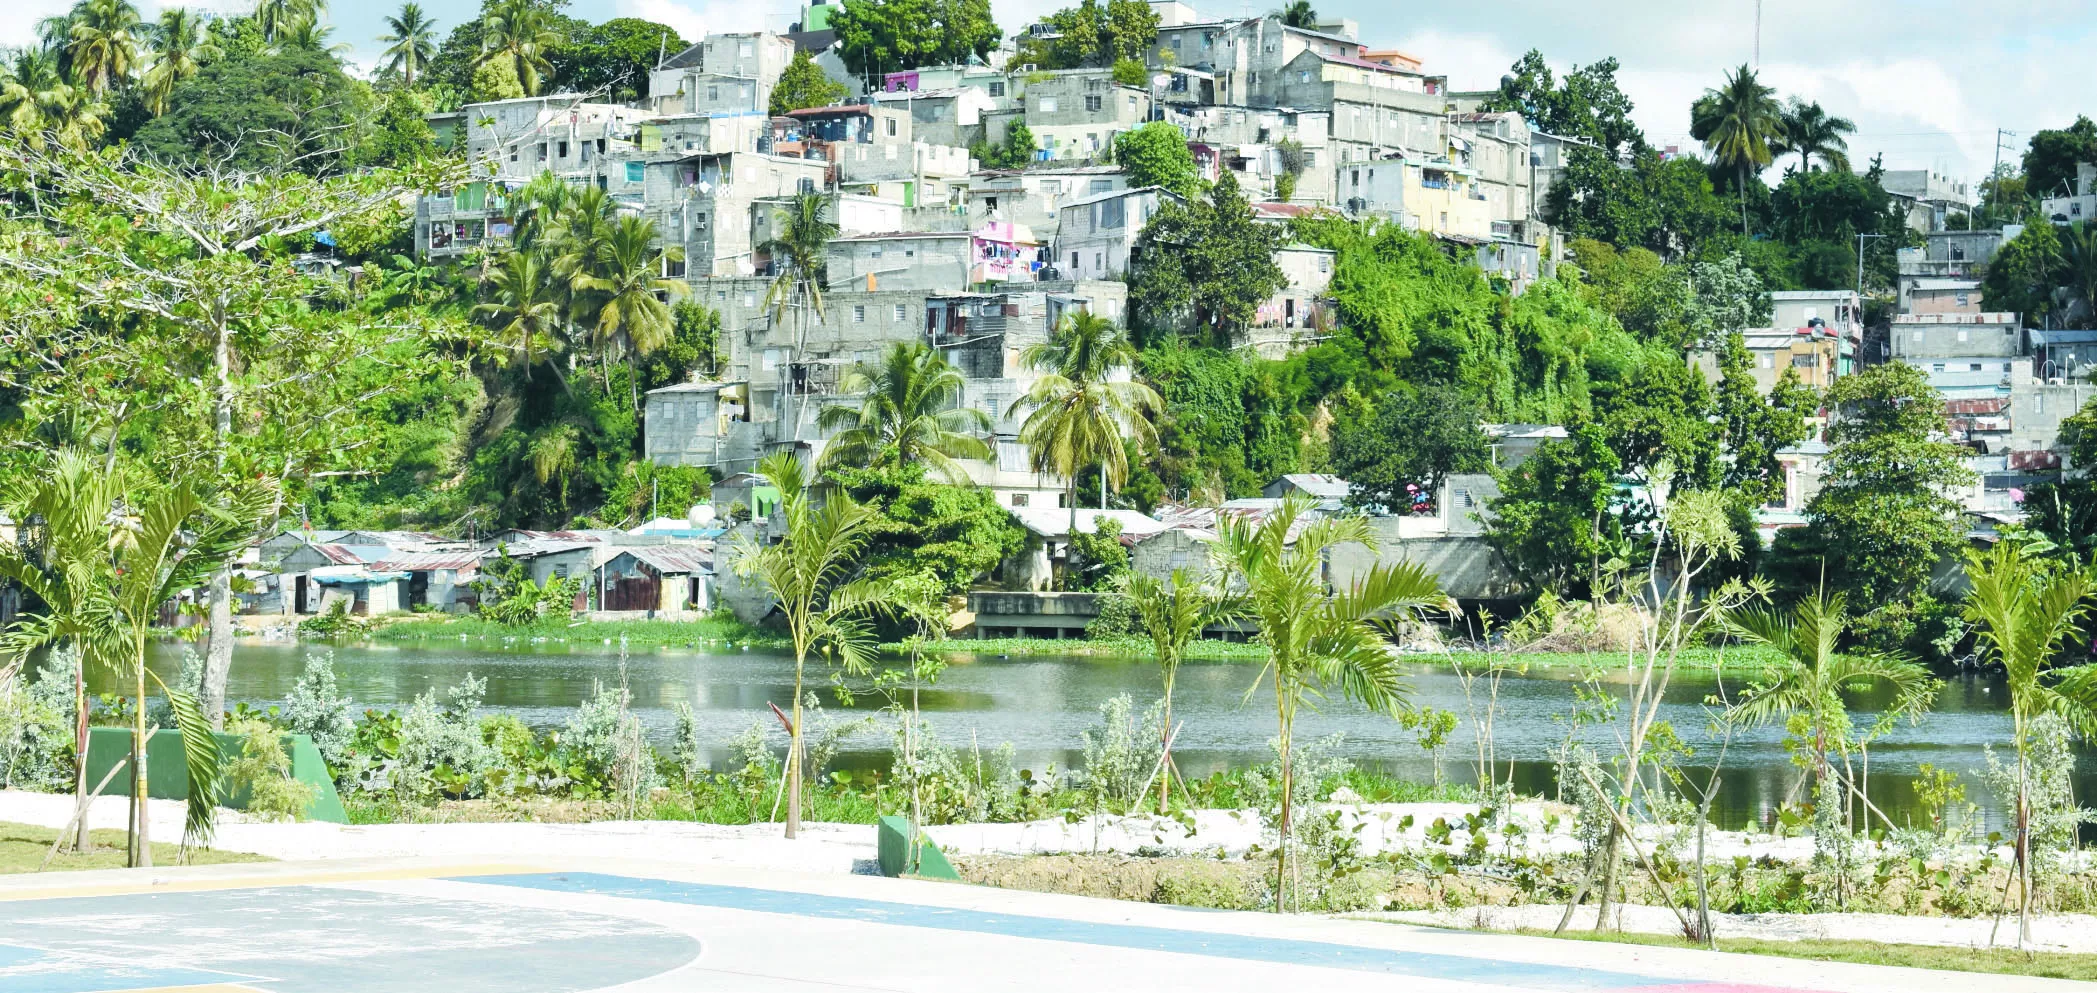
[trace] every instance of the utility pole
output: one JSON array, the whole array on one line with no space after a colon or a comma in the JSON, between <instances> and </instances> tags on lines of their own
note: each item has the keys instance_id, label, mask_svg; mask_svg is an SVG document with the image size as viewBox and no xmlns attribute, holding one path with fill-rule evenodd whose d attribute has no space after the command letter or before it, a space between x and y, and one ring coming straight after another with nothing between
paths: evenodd
<instances>
[{"instance_id":1,"label":"utility pole","mask_svg":"<svg viewBox=\"0 0 2097 993\"><path fill-rule=\"evenodd\" d=\"M1882 234L1875 234L1861 233L1856 235L1858 246L1858 260L1856 290L1859 298L1859 305L1861 306L1863 291L1864 259L1864 247L1867 239L1888 237Z\"/></svg>"},{"instance_id":2,"label":"utility pole","mask_svg":"<svg viewBox=\"0 0 2097 993\"><path fill-rule=\"evenodd\" d=\"M1995 164L1989 177L1988 196L1988 220L1991 226L1997 226L1997 220L1994 215L1995 204L1998 194L2002 161L2003 142L2015 133L1999 127L1995 141ZM1971 224L1969 219L1969 229Z\"/></svg>"},{"instance_id":3,"label":"utility pole","mask_svg":"<svg viewBox=\"0 0 2097 993\"><path fill-rule=\"evenodd\" d=\"M1759 69L1760 57L1760 35L1762 20L1762 0L1755 0L1755 11L1753 45L1753 61L1755 69Z\"/></svg>"}]
</instances>

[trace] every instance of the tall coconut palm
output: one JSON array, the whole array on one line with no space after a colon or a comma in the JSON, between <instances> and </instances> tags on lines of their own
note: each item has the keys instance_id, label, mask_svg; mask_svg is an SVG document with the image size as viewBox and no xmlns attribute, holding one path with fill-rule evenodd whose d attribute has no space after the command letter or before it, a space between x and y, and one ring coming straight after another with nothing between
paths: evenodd
<instances>
[{"instance_id":1,"label":"tall coconut palm","mask_svg":"<svg viewBox=\"0 0 2097 993\"><path fill-rule=\"evenodd\" d=\"M1850 167L1845 136L1855 133L1855 124L1848 119L1830 115L1816 102L1807 102L1794 97L1782 114L1782 136L1771 144L1774 153L1797 153L1800 157L1800 172L1808 171L1814 158L1820 158L1831 171L1848 171Z\"/></svg>"},{"instance_id":2,"label":"tall coconut palm","mask_svg":"<svg viewBox=\"0 0 2097 993\"><path fill-rule=\"evenodd\" d=\"M383 18L390 34L380 36L377 40L388 43L388 47L381 53L386 59L384 72L401 74L407 87L414 88L416 73L435 57L436 47L434 39L436 23L427 17L418 3L404 3L397 15L390 15Z\"/></svg>"},{"instance_id":3,"label":"tall coconut palm","mask_svg":"<svg viewBox=\"0 0 2097 993\"><path fill-rule=\"evenodd\" d=\"M1733 170L1740 188L1743 234L1747 231L1747 186L1750 176L1773 161L1773 144L1781 142L1784 135L1783 113L1772 87L1761 84L1753 68L1743 65L1727 74L1724 86L1708 90L1692 107L1692 136L1704 143L1717 166Z\"/></svg>"},{"instance_id":4,"label":"tall coconut palm","mask_svg":"<svg viewBox=\"0 0 2097 993\"><path fill-rule=\"evenodd\" d=\"M155 116L166 113L172 92L179 83L196 75L203 62L218 55L218 50L198 16L186 8L177 6L165 8L150 33L153 60L143 77L143 93L147 107Z\"/></svg>"},{"instance_id":5,"label":"tall coconut palm","mask_svg":"<svg viewBox=\"0 0 2097 993\"><path fill-rule=\"evenodd\" d=\"M532 369L547 352L560 350L561 307L553 297L549 274L536 254L524 251L505 253L491 272L489 281L494 290L494 300L476 305L475 313L496 332L505 348L524 363L525 378L529 382Z\"/></svg>"},{"instance_id":6,"label":"tall coconut palm","mask_svg":"<svg viewBox=\"0 0 2097 993\"><path fill-rule=\"evenodd\" d=\"M2085 320L2097 318L2097 224L2090 221L2079 221L2059 230L2062 252L2061 281L2068 294L2083 305L2083 316Z\"/></svg>"},{"instance_id":7,"label":"tall coconut palm","mask_svg":"<svg viewBox=\"0 0 2097 993\"><path fill-rule=\"evenodd\" d=\"M1159 778L1159 815L1169 814L1170 781L1173 768L1170 749L1173 736L1172 701L1177 672L1189 645L1209 627L1235 618L1238 607L1236 599L1205 583L1184 568L1174 569L1167 581L1142 573L1131 574L1127 591L1141 631L1150 637L1162 677L1161 774Z\"/></svg>"},{"instance_id":8,"label":"tall coconut palm","mask_svg":"<svg viewBox=\"0 0 2097 993\"><path fill-rule=\"evenodd\" d=\"M277 44L302 26L316 23L327 6L326 0L257 0L251 15L266 42Z\"/></svg>"},{"instance_id":9,"label":"tall coconut palm","mask_svg":"<svg viewBox=\"0 0 2097 993\"><path fill-rule=\"evenodd\" d=\"M788 811L784 837L795 838L800 827L802 786L805 762L803 704L806 660L815 651L850 674L864 674L875 654L875 633L868 620L870 612L889 603L883 587L857 578L856 562L868 539L874 513L842 492L829 492L819 507L810 499L806 469L793 452L780 452L760 460L757 473L782 495L779 512L785 523L772 544L745 542L735 549L734 568L739 576L762 585L770 593L786 625L794 651L794 681L787 774Z\"/></svg>"},{"instance_id":10,"label":"tall coconut palm","mask_svg":"<svg viewBox=\"0 0 2097 993\"><path fill-rule=\"evenodd\" d=\"M2097 735L2097 666L2075 663L2064 651L2087 613L2097 582L2088 566L2054 566L2027 552L2021 542L2003 541L1987 552L1969 552L1966 575L1971 586L1963 616L1974 625L1982 656L2003 666L2012 709L2018 793L2015 799L2015 869L2020 883L2019 946L2029 941L2033 878L2031 854L2033 810L2030 787L2032 722L2043 715L2058 715L2087 740Z\"/></svg>"},{"instance_id":11,"label":"tall coconut palm","mask_svg":"<svg viewBox=\"0 0 2097 993\"><path fill-rule=\"evenodd\" d=\"M142 21L137 8L127 0L80 0L70 11L66 50L71 82L84 88L92 98L104 98L136 70Z\"/></svg>"},{"instance_id":12,"label":"tall coconut palm","mask_svg":"<svg viewBox=\"0 0 2097 993\"><path fill-rule=\"evenodd\" d=\"M825 466L904 466L920 462L931 467L950 482L968 481L957 460L989 460L994 452L986 437L993 430L989 417L981 411L961 406L965 378L933 348L917 341L895 343L877 365L856 365L840 386L844 394L865 394L858 404L832 404L822 409L816 422L820 431L831 436L822 456Z\"/></svg>"},{"instance_id":13,"label":"tall coconut palm","mask_svg":"<svg viewBox=\"0 0 2097 993\"><path fill-rule=\"evenodd\" d=\"M1303 523L1313 504L1294 494L1263 519L1224 517L1213 553L1227 580L1243 597L1245 617L1255 621L1268 658L1258 681L1273 681L1281 791L1277 855L1277 910L1289 910L1290 880L1288 858L1294 788L1292 754L1294 721L1305 701L1336 693L1393 716L1406 707L1408 693L1385 633L1417 612L1452 607L1433 576L1411 562L1374 566L1342 589L1330 589L1325 574L1329 551L1352 542L1375 548L1375 537L1364 517L1326 517Z\"/></svg>"},{"instance_id":14,"label":"tall coconut palm","mask_svg":"<svg viewBox=\"0 0 2097 993\"><path fill-rule=\"evenodd\" d=\"M577 289L588 295L593 324L605 347L617 347L630 354L649 355L667 343L674 324L666 298L686 292L686 282L663 277L664 263L681 257L682 250L674 246L664 249L656 248L657 233L653 221L631 214L616 217L586 249L587 253L573 281Z\"/></svg>"},{"instance_id":15,"label":"tall coconut palm","mask_svg":"<svg viewBox=\"0 0 2097 993\"><path fill-rule=\"evenodd\" d=\"M80 150L102 134L107 105L93 99L81 88L66 82L61 71L59 56L49 51L28 47L17 53L14 64L0 69L0 126L32 146L40 149L50 142Z\"/></svg>"},{"instance_id":16,"label":"tall coconut palm","mask_svg":"<svg viewBox=\"0 0 2097 993\"><path fill-rule=\"evenodd\" d=\"M803 361L810 315L820 322L825 319L824 296L827 245L840 231L835 219L835 205L830 195L803 191L774 213L773 236L757 246L756 251L768 258L775 273L763 299L775 327L788 307L794 308L796 328L789 373ZM801 410L792 410L792 437L799 440Z\"/></svg>"},{"instance_id":17,"label":"tall coconut palm","mask_svg":"<svg viewBox=\"0 0 2097 993\"><path fill-rule=\"evenodd\" d=\"M548 53L561 42L560 33L553 28L546 9L528 0L499 0L483 19L483 50L475 64L498 60L507 62L513 70L526 95L537 95L544 74L552 73Z\"/></svg>"},{"instance_id":18,"label":"tall coconut palm","mask_svg":"<svg viewBox=\"0 0 2097 993\"><path fill-rule=\"evenodd\" d=\"M1156 444L1154 421L1163 405L1155 391L1130 376L1137 352L1125 334L1108 320L1085 311L1074 314L1048 341L1027 347L1021 354L1021 364L1040 374L1025 399L1031 407L1018 437L1028 447L1034 471L1062 474L1069 488L1070 530L1076 533L1076 476L1085 466L1099 466L1102 508L1112 488L1123 484L1128 476L1127 445L1132 441L1140 451Z\"/></svg>"},{"instance_id":19,"label":"tall coconut palm","mask_svg":"<svg viewBox=\"0 0 2097 993\"><path fill-rule=\"evenodd\" d=\"M1838 644L1849 623L1845 596L1822 591L1787 610L1763 607L1734 610L1723 615L1721 622L1734 636L1776 649L1785 661L1762 681L1744 691L1727 713L1728 719L1745 726L1765 725L1799 715L1806 717L1805 747L1818 804L1828 796L1842 797L1846 791L1829 789L1837 775L1831 757L1847 750L1851 740L1851 725L1842 693L1878 684L1892 689L1895 701L1886 714L1915 716L1927 709L1939 685L1922 665L1906 656L1862 652L1839 653Z\"/></svg>"},{"instance_id":20,"label":"tall coconut palm","mask_svg":"<svg viewBox=\"0 0 2097 993\"><path fill-rule=\"evenodd\" d=\"M351 47L347 42L331 42L332 26L322 24L312 19L305 19L292 24L278 36L272 50L278 52L301 50L340 55L350 51Z\"/></svg>"},{"instance_id":21,"label":"tall coconut palm","mask_svg":"<svg viewBox=\"0 0 2097 993\"><path fill-rule=\"evenodd\" d=\"M516 221L513 240L518 250L533 250L556 234L560 218L575 189L549 169L534 177L511 197L511 207Z\"/></svg>"},{"instance_id":22,"label":"tall coconut palm","mask_svg":"<svg viewBox=\"0 0 2097 993\"><path fill-rule=\"evenodd\" d=\"M1318 16L1309 0L1293 0L1278 12L1284 24L1289 27L1311 29L1317 26Z\"/></svg>"},{"instance_id":23,"label":"tall coconut palm","mask_svg":"<svg viewBox=\"0 0 2097 993\"><path fill-rule=\"evenodd\" d=\"M33 560L18 550L0 550L0 572L40 596L52 595L63 608L8 637L14 647L64 638L82 645L83 662L114 670L133 690L131 865L151 866L146 711L149 679L170 703L183 743L189 798L185 838L189 841L209 840L219 789L219 749L191 687L169 687L147 666L147 649L162 607L183 592L201 585L243 549L260 510L248 499L223 508L207 504L185 480L166 486L153 479L130 477L82 453L65 451L54 458L48 472L29 487L24 505L48 527L69 532L46 543L43 561Z\"/></svg>"}]
</instances>

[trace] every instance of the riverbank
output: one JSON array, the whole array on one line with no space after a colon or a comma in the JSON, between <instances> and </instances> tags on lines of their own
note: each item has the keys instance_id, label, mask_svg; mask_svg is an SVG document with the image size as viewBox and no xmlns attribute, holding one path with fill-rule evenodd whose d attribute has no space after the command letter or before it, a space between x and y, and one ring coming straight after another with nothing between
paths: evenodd
<instances>
[{"instance_id":1,"label":"riverbank","mask_svg":"<svg viewBox=\"0 0 2097 993\"><path fill-rule=\"evenodd\" d=\"M692 620L552 621L512 627L473 617L415 614L379 619L362 637L381 643L426 644L459 643L522 648L551 645L717 648L772 652L791 651L791 642L776 631L742 623L725 614ZM1496 652L1456 649L1404 652L1405 662L1426 666L1443 666L1467 673L1503 672L1550 676L1599 671L1603 678L1628 664L1623 652ZM1140 636L1072 639L1010 638L952 638L923 643L919 650L945 656L994 657L1088 657L1148 660L1154 652L1150 641ZM1677 664L1682 671L1755 674L1785 663L1782 654L1763 646L1688 649L1679 654ZM1203 639L1189 644L1185 659L1197 662L1262 662L1266 649L1256 642ZM885 642L879 648L884 655L901 656L909 650L903 642Z\"/></svg>"}]
</instances>

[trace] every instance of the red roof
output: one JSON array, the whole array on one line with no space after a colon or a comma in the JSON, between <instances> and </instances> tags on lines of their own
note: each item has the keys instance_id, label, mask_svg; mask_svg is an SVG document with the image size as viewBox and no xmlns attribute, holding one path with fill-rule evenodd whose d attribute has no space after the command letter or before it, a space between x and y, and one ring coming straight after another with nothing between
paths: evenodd
<instances>
[{"instance_id":1,"label":"red roof","mask_svg":"<svg viewBox=\"0 0 2097 993\"><path fill-rule=\"evenodd\" d=\"M2010 400L2005 397L1976 399L1954 399L1945 402L1945 412L1947 416L1981 416L1999 414L2008 410Z\"/></svg>"}]
</instances>

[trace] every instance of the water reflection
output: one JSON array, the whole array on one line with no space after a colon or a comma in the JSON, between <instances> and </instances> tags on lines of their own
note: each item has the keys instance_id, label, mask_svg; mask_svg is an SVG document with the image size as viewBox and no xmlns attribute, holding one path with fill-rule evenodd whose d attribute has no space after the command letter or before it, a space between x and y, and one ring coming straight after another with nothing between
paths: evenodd
<instances>
[{"instance_id":1,"label":"water reflection","mask_svg":"<svg viewBox=\"0 0 2097 993\"><path fill-rule=\"evenodd\" d=\"M422 646L342 646L334 649L339 688L361 707L404 708L417 694L456 685L468 672L488 680L487 706L509 711L538 728L559 726L598 683L627 683L639 714L658 741L668 740L679 701L695 708L712 761L726 761L728 743L754 725L778 732L766 704L790 700L791 660L758 652L712 652L688 648L634 651L621 666L615 646L537 646L516 649L443 644ZM1158 693L1157 669L1145 661L1068 657L995 659L961 657L919 699L948 744L1012 745L1022 768L1068 767L1079 760L1079 732L1093 724L1101 702L1125 692L1144 705ZM1910 781L1924 763L1959 772L1993 824L2000 822L1997 806L1974 774L1984 766L1984 746L2006 747L2011 733L2003 687L1994 678L1966 675L1950 679L1934 711L1917 724L1902 723L1871 747L1869 795L1898 822L1918 814ZM1174 714L1186 723L1175 748L1189 775L1268 759L1274 719L1270 691L1248 693L1258 669L1247 664L1193 663L1181 670ZM1500 683L1495 728L1496 768L1524 791L1555 792L1552 757L1572 737L1599 749L1614 747L1609 727L1572 728L1575 684L1569 673L1538 671ZM1768 822L1793 791L1799 774L1781 743L1781 727L1739 730L1727 751L1716 815L1722 823ZM1344 732L1343 753L1360 764L1424 780L1432 775L1431 763L1404 727L1344 701L1326 701L1299 717L1300 742ZM251 643L237 646L230 697L261 705L283 700L301 673L308 646ZM1467 782L1476 774L1473 726L1461 681L1446 671L1420 666L1410 674L1417 702L1465 717L1444 752L1443 774ZM1673 683L1660 710L1695 751L1685 764L1700 781L1718 750L1705 700L1719 688L1709 676L1684 675ZM885 730L871 730L847 742L839 761L856 767L885 764L889 740ZM1868 726L1890 701L1879 692L1853 698L1855 724ZM836 720L873 712L887 700L862 691L850 709L824 698ZM161 646L154 665L170 674L179 664L177 646ZM2086 760L2077 773L2081 796L2097 783ZM825 686L828 677L811 668L811 685Z\"/></svg>"}]
</instances>

